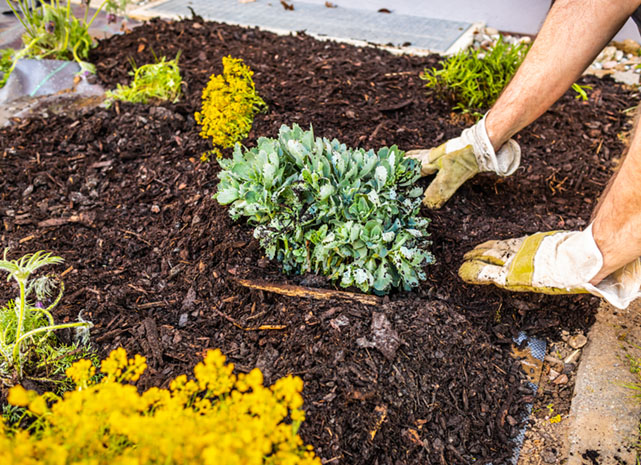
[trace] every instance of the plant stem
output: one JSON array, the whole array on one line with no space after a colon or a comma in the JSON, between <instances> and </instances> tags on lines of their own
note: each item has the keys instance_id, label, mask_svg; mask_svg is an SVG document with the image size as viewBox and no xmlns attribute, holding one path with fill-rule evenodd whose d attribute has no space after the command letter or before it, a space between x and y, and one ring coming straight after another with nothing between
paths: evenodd
<instances>
[{"instance_id":1,"label":"plant stem","mask_svg":"<svg viewBox=\"0 0 641 465\"><path fill-rule=\"evenodd\" d=\"M13 355L14 359L19 355L19 347L21 342L27 338L32 336L40 332L51 331L61 329L84 326L89 326L91 323L78 322L74 323L69 323L56 325L52 325L38 328L32 330L26 333L19 338L16 338L16 340L13 351Z\"/></svg>"},{"instance_id":2,"label":"plant stem","mask_svg":"<svg viewBox=\"0 0 641 465\"><path fill-rule=\"evenodd\" d=\"M99 13L103 8L107 2L109 0L104 0L103 2L96 11L87 25L87 27L88 29L96 18Z\"/></svg>"}]
</instances>

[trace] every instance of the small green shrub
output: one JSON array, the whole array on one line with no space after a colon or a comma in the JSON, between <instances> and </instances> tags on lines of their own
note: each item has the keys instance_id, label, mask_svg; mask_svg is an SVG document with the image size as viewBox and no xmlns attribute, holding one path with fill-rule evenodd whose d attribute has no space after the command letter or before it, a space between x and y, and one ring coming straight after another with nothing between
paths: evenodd
<instances>
[{"instance_id":1,"label":"small green shrub","mask_svg":"<svg viewBox=\"0 0 641 465\"><path fill-rule=\"evenodd\" d=\"M107 92L107 105L110 105L114 100L118 100L146 104L152 102L161 102L166 101L177 102L181 93L182 80L178 64L180 52L175 59L167 61L165 57L163 57L155 63L147 64L138 67L132 62L133 71L129 73L134 78L131 84L127 86L118 85L116 90Z\"/></svg>"},{"instance_id":2,"label":"small green shrub","mask_svg":"<svg viewBox=\"0 0 641 465\"><path fill-rule=\"evenodd\" d=\"M426 86L451 101L455 109L479 116L491 107L518 68L529 49L529 44L508 44L500 36L495 46L489 51L478 50L462 51L440 62L441 68L426 69L421 78L426 81Z\"/></svg>"},{"instance_id":3,"label":"small green shrub","mask_svg":"<svg viewBox=\"0 0 641 465\"><path fill-rule=\"evenodd\" d=\"M252 76L254 72L240 59L229 56L223 58L223 75L212 75L202 94L202 110L195 113L195 120L202 128L200 134L205 139L210 138L214 148L210 153L206 153L200 158L204 161L208 161L211 154L221 157L220 148L229 148L246 137L251 129L254 117L259 112L268 107L256 91Z\"/></svg>"},{"instance_id":4,"label":"small green shrub","mask_svg":"<svg viewBox=\"0 0 641 465\"><path fill-rule=\"evenodd\" d=\"M420 163L405 156L396 146L377 151L349 148L335 140L315 138L312 130L304 131L295 124L292 128L282 125L278 139L260 138L256 148L246 150L236 145L232 159L219 159L222 169L217 193L213 196L222 204L231 204L230 213L234 220L244 216L255 228L254 234L270 259L277 258L287 273L317 272L345 287L356 286L364 292L386 293L393 287L413 288L425 277L422 267L433 262L433 257L427 249L429 245L427 229L429 220L419 216L423 189L414 185L420 174Z\"/></svg>"},{"instance_id":5,"label":"small green shrub","mask_svg":"<svg viewBox=\"0 0 641 465\"><path fill-rule=\"evenodd\" d=\"M64 288L62 281L51 274L32 279L32 274L44 266L62 263L63 259L41 251L32 254L28 254L16 260L7 260L7 249L0 261L0 270L9 273L9 280L13 279L18 284L18 296L0 308L0 376L11 374L12 370L16 370L18 375L22 376L24 363L35 360L36 365L41 357L52 351L46 347L56 343L51 334L55 330L66 328L75 328L86 336L88 328L92 326L90 322L82 321L73 323L55 324L51 313L61 300ZM62 348L62 353L68 352Z\"/></svg>"}]
</instances>

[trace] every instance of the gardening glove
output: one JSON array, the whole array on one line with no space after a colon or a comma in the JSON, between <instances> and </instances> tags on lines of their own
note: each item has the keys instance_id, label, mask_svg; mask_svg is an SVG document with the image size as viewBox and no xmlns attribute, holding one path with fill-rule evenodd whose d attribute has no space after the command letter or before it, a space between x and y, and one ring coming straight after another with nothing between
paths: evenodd
<instances>
[{"instance_id":1,"label":"gardening glove","mask_svg":"<svg viewBox=\"0 0 641 465\"><path fill-rule=\"evenodd\" d=\"M622 309L626 308L632 300L638 297L641 284L641 259L637 259L608 276L596 286L588 283L602 268L603 258L593 238L591 224L585 231L557 231L543 232L515 239L487 241L465 254L464 261L459 270L459 276L465 281L472 284L492 284L511 291L525 291L549 294L562 294L589 293L603 298L616 307Z\"/></svg>"},{"instance_id":2,"label":"gardening glove","mask_svg":"<svg viewBox=\"0 0 641 465\"><path fill-rule=\"evenodd\" d=\"M501 176L507 176L513 173L519 166L521 155L520 147L516 141L510 139L496 153L488 137L485 125L486 114L482 119L473 126L464 130L461 135L435 148L429 149L413 150L406 152L406 156L417 159L421 162L421 175L424 176L439 172L426 190L423 202L428 208L440 208L455 192L463 183L480 172L493 172Z\"/></svg>"}]
</instances>

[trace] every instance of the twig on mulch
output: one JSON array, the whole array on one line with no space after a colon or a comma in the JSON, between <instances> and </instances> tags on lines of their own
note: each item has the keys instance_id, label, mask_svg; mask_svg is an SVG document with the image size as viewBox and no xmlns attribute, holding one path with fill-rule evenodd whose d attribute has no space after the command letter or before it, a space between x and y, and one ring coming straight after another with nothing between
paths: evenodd
<instances>
[{"instance_id":1,"label":"twig on mulch","mask_svg":"<svg viewBox=\"0 0 641 465\"><path fill-rule=\"evenodd\" d=\"M266 291L288 296L297 297L310 298L318 300L327 300L334 299L351 301L355 301L367 305L381 305L383 300L378 297L371 295L359 294L350 292L327 289L313 289L301 286L277 283L273 283L260 280L235 279L235 282L247 288Z\"/></svg>"}]
</instances>

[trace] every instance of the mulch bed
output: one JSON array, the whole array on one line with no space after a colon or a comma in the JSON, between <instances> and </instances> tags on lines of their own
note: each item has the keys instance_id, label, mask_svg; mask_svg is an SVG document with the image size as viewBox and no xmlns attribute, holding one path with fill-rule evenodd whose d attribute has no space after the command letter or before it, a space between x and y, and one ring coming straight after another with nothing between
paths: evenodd
<instances>
[{"instance_id":1,"label":"mulch bed","mask_svg":"<svg viewBox=\"0 0 641 465\"><path fill-rule=\"evenodd\" d=\"M427 280L413 292L393 292L378 307L336 299L323 301L292 297L242 287L239 278L331 288L324 280L308 276L285 277L262 253L247 224L231 221L226 209L210 198L217 186L218 163L201 164L198 157L210 147L200 136L192 114L200 108L200 93L212 73L222 72L222 56L241 57L255 72L256 86L270 110L257 116L246 146L252 146L258 136L275 136L281 124L313 125L316 134L368 149L394 144L405 150L432 146L457 135L470 122L452 113L447 103L426 93L418 73L437 64L439 57L395 56L378 50L315 40L303 34L287 36L207 22L197 18L172 23L153 21L126 34L101 41L92 58L107 89L129 81L130 57L139 65L153 60L153 55L172 57L179 51L186 93L180 103L155 106L116 104L110 109L90 109L73 118L64 115L22 121L0 131L0 239L16 255L45 248L65 258L67 294L56 320L75 319L80 311L95 324L91 340L102 356L117 346L147 356L150 367L139 386L166 385L171 378L190 371L206 348L220 348L242 373L258 365L269 384L290 372L303 378L306 418L300 433L326 463L369 464L420 464L506 463L525 405L533 399L516 362L510 355L512 337L520 330L544 337L560 330L586 329L592 321L599 300L588 296L545 296L507 293L493 287L467 286L456 277L463 253L484 240L524 235L541 230L583 228L624 147L619 135L629 128L623 110L631 105L630 91L610 81L586 80L593 88L586 103L568 93L547 113L516 138L525 152L522 167L507 180L484 174L467 183L442 210L422 212L431 218L432 250L438 262L426 268Z\"/></svg>"}]
</instances>

